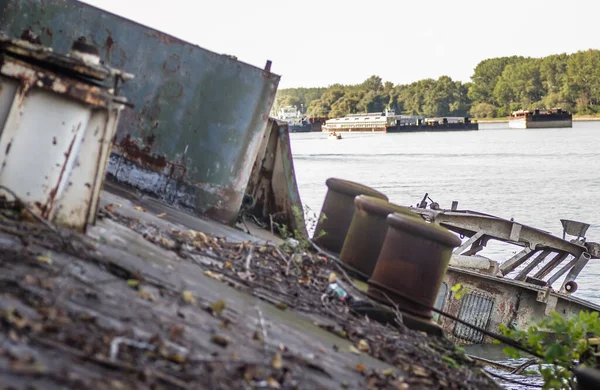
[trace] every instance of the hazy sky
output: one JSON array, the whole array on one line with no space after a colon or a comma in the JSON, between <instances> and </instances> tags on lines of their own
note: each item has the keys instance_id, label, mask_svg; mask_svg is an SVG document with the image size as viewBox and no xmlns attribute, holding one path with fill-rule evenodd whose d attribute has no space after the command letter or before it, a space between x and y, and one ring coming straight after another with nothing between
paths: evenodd
<instances>
[{"instance_id":1,"label":"hazy sky","mask_svg":"<svg viewBox=\"0 0 600 390\"><path fill-rule=\"evenodd\" d=\"M600 0L557 1L553 0L392 0L350 1L326 0L214 0L210 1L178 0L84 0L88 3L134 20L219 53L235 55L240 60L263 68L267 58L273 61L272 71L283 76L279 88L321 86L337 83L347 84L360 82L374 74L394 83L407 83L421 79L448 75L454 79L468 81L477 63L486 58L511 55L538 56L600 47Z\"/></svg>"}]
</instances>

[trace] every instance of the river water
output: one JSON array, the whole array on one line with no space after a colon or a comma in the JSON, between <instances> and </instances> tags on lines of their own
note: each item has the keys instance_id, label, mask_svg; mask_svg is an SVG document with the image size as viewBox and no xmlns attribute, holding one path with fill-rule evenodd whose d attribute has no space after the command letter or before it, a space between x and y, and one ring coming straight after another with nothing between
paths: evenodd
<instances>
[{"instance_id":1,"label":"river water","mask_svg":"<svg viewBox=\"0 0 600 390\"><path fill-rule=\"evenodd\" d=\"M600 192L600 122L575 122L571 129L509 129L507 123L480 124L480 131L439 133L373 134L343 134L343 140L330 140L325 133L291 133L291 144L299 190L304 206L319 214L326 192L325 179L335 177L355 181L372 187L386 194L392 202L403 205L416 205L426 193L443 208L450 208L453 200L459 201L459 209L470 209L518 221L562 236L561 219L571 219L591 224L587 234L588 241L600 242L600 211L598 203ZM600 260L591 260L577 279L579 287L574 295L600 304ZM516 248L490 245L482 254L497 260L507 259Z\"/></svg>"},{"instance_id":2,"label":"river water","mask_svg":"<svg viewBox=\"0 0 600 390\"><path fill-rule=\"evenodd\" d=\"M343 134L342 140L329 140L326 133L291 133L291 144L299 190L303 203L316 213L320 211L326 192L325 180L331 176L354 181L370 186L386 194L392 202L402 205L416 205L426 193L443 208L450 208L453 199L459 202L459 208L479 211L518 221L562 236L561 218L591 223L587 233L588 241L600 242L600 122L575 122L572 129L509 129L506 123L480 124L480 131L439 133L371 134ZM577 279L579 287L575 295L600 304L600 260L591 260ZM506 259L507 250L514 252L515 247L490 245L483 255L498 259Z\"/></svg>"}]
</instances>

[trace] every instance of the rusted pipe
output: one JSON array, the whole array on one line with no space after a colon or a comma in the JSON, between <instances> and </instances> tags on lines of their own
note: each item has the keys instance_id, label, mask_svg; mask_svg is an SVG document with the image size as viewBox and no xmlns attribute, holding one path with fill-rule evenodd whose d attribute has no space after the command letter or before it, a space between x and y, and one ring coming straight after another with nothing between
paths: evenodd
<instances>
[{"instance_id":1,"label":"rusted pipe","mask_svg":"<svg viewBox=\"0 0 600 390\"><path fill-rule=\"evenodd\" d=\"M427 319L432 318L432 312L430 308L434 306L437 295L442 282L452 253L452 249L460 245L460 239L441 226L399 214L395 213L387 217L389 228L369 284L368 293L371 297L388 304L390 299L402 311ZM408 296L424 305L402 299L402 295Z\"/></svg>"},{"instance_id":2,"label":"rusted pipe","mask_svg":"<svg viewBox=\"0 0 600 390\"><path fill-rule=\"evenodd\" d=\"M354 198L355 209L352 220L339 257L354 275L366 281L370 278L380 253L388 229L387 216L395 212L415 218L422 219L419 215L413 212L408 208L391 203L383 199L364 195L360 195Z\"/></svg>"},{"instance_id":3,"label":"rusted pipe","mask_svg":"<svg viewBox=\"0 0 600 390\"><path fill-rule=\"evenodd\" d=\"M341 252L346 235L354 214L354 198L359 195L366 195L386 200L388 200L387 196L371 188L358 183L335 178L329 178L326 182L328 189L315 231L313 235L313 240L320 246L332 252L337 253Z\"/></svg>"}]
</instances>

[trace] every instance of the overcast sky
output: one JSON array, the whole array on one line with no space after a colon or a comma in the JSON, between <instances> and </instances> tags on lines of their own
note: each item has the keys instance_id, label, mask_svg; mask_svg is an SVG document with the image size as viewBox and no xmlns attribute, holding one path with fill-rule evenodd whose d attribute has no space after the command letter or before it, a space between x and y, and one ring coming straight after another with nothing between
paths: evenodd
<instances>
[{"instance_id":1,"label":"overcast sky","mask_svg":"<svg viewBox=\"0 0 600 390\"><path fill-rule=\"evenodd\" d=\"M339 83L348 84L360 82L374 74L394 83L404 83L447 75L457 80L468 81L477 62L490 57L517 55L538 57L557 53L600 48L600 0L576 0L566 1L544 0L374 0L367 1L311 0L202 0L85 0L85 2L118 14L219 53L235 55L240 60L263 68L267 58L273 61L272 71L283 76L279 88L323 86Z\"/></svg>"}]
</instances>

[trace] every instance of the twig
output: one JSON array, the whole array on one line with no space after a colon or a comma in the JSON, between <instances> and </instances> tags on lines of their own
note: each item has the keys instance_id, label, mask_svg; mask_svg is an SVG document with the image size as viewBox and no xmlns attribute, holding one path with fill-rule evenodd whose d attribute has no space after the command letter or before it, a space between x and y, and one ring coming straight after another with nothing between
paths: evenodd
<instances>
[{"instance_id":1,"label":"twig","mask_svg":"<svg viewBox=\"0 0 600 390\"><path fill-rule=\"evenodd\" d=\"M117 337L111 342L110 351L110 361L116 361L117 359L120 345L123 344L131 346L139 349L143 349L153 351L157 350L157 346L149 343L130 339L123 337ZM171 342L167 342L166 345L174 349L175 349L183 355L189 354L187 348L178 345Z\"/></svg>"},{"instance_id":2,"label":"twig","mask_svg":"<svg viewBox=\"0 0 600 390\"><path fill-rule=\"evenodd\" d=\"M245 268L248 273L250 270L250 266L253 254L254 246L252 245L246 258L245 264Z\"/></svg>"},{"instance_id":3,"label":"twig","mask_svg":"<svg viewBox=\"0 0 600 390\"><path fill-rule=\"evenodd\" d=\"M146 371L127 363L109 360L100 355L88 355L79 350L55 341L34 336L32 339L41 344L47 347L59 350L84 360L90 361L104 366L109 368L132 372L142 375L144 374L148 374ZM187 383L185 383L178 379L166 374L154 370L150 372L150 374L160 380L174 387L185 389L190 389Z\"/></svg>"},{"instance_id":4,"label":"twig","mask_svg":"<svg viewBox=\"0 0 600 390\"><path fill-rule=\"evenodd\" d=\"M37 220L56 233L58 232L55 226L45 219L40 216L31 209L14 191L4 185L0 185L0 189L2 189L9 193L15 200L19 204L24 208Z\"/></svg>"},{"instance_id":5,"label":"twig","mask_svg":"<svg viewBox=\"0 0 600 390\"><path fill-rule=\"evenodd\" d=\"M119 350L120 345L124 344L140 349L144 349L152 351L156 350L156 346L145 342L141 342L123 337L117 337L111 342L110 349L110 361L117 361L117 357Z\"/></svg>"},{"instance_id":6,"label":"twig","mask_svg":"<svg viewBox=\"0 0 600 390\"><path fill-rule=\"evenodd\" d=\"M538 359L529 359L529 360L517 367L512 371L511 370L510 374L519 374L528 367L534 364L536 364L537 360Z\"/></svg>"},{"instance_id":7,"label":"twig","mask_svg":"<svg viewBox=\"0 0 600 390\"><path fill-rule=\"evenodd\" d=\"M287 262L286 271L285 275L288 276L289 274L290 268L293 263L296 263L296 259L301 255L297 253L294 253Z\"/></svg>"},{"instance_id":8,"label":"twig","mask_svg":"<svg viewBox=\"0 0 600 390\"><path fill-rule=\"evenodd\" d=\"M494 373L484 369L483 371L487 374L491 376L495 377L504 381L516 384L523 386L537 388L542 388L542 386L540 385L536 385L516 380L497 374Z\"/></svg>"},{"instance_id":9,"label":"twig","mask_svg":"<svg viewBox=\"0 0 600 390\"><path fill-rule=\"evenodd\" d=\"M395 318L398 323L399 324L403 324L403 319L402 314L399 309L399 307L386 293L382 291L377 291L382 294L386 299L393 307L396 318Z\"/></svg>"},{"instance_id":10,"label":"twig","mask_svg":"<svg viewBox=\"0 0 600 390\"><path fill-rule=\"evenodd\" d=\"M257 304L255 307L257 311L259 320L259 323L263 340L263 345L265 353L267 352L267 334L266 327L262 313L262 312L258 306Z\"/></svg>"},{"instance_id":11,"label":"twig","mask_svg":"<svg viewBox=\"0 0 600 390\"><path fill-rule=\"evenodd\" d=\"M244 233L251 234L250 230L248 226L245 221L244 214L242 213L241 217L241 221L246 230L246 232Z\"/></svg>"}]
</instances>

